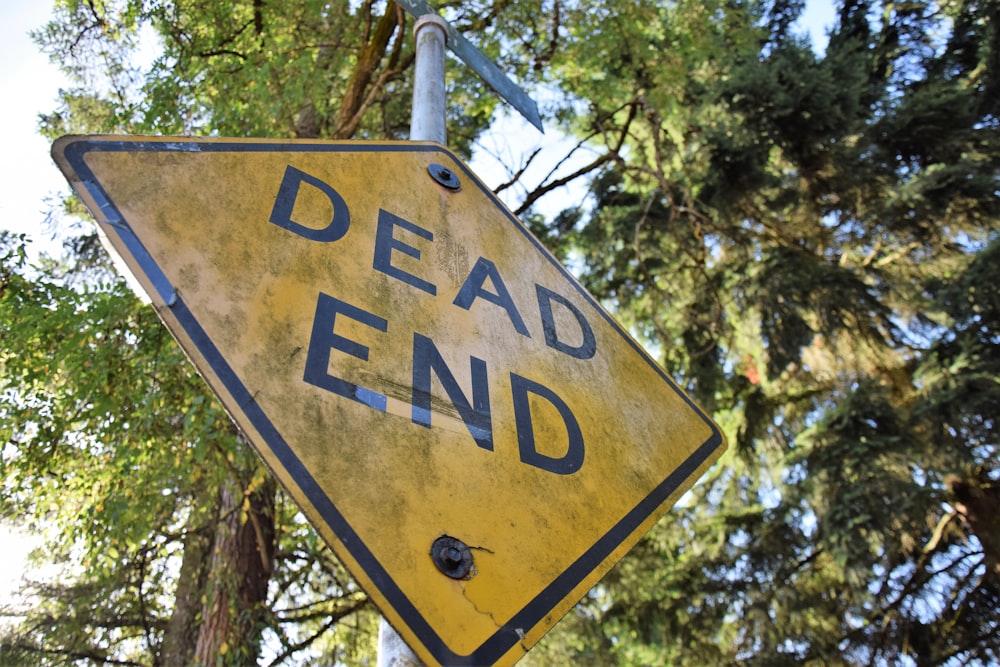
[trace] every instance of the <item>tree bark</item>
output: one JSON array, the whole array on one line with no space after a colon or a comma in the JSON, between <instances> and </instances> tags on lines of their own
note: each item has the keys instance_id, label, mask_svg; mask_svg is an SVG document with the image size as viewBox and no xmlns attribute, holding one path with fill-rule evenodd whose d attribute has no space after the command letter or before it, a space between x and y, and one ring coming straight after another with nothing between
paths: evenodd
<instances>
[{"instance_id":1,"label":"tree bark","mask_svg":"<svg viewBox=\"0 0 1000 667\"><path fill-rule=\"evenodd\" d=\"M385 54L392 36L403 22L400 8L393 2L388 2L384 13L376 23L375 30L359 52L357 62L342 100L333 132L334 138L347 139L354 135L359 125L364 112L369 102L369 97L365 94L374 74ZM402 43L402 35L398 40Z\"/></svg>"},{"instance_id":2,"label":"tree bark","mask_svg":"<svg viewBox=\"0 0 1000 667\"><path fill-rule=\"evenodd\" d=\"M955 507L967 524L972 533L976 535L983 549L986 568L994 576L1000 576L1000 487L991 481L987 469L978 470L977 476L966 479L951 477L948 481L955 498Z\"/></svg>"},{"instance_id":3,"label":"tree bark","mask_svg":"<svg viewBox=\"0 0 1000 667\"><path fill-rule=\"evenodd\" d=\"M174 606L166 629L156 665L164 667L185 667L192 663L199 630L198 625L201 608L201 595L205 588L207 578L211 543L211 534L202 527L189 526L189 531L184 540L184 549L174 601Z\"/></svg>"},{"instance_id":4,"label":"tree bark","mask_svg":"<svg viewBox=\"0 0 1000 667\"><path fill-rule=\"evenodd\" d=\"M233 478L220 489L219 501L223 512L214 539L201 626L195 647L193 665L255 665L259 655L261 634L268 614L267 591L273 565L275 542L274 506L276 489L274 479L267 473L263 483L249 493Z\"/></svg>"}]
</instances>

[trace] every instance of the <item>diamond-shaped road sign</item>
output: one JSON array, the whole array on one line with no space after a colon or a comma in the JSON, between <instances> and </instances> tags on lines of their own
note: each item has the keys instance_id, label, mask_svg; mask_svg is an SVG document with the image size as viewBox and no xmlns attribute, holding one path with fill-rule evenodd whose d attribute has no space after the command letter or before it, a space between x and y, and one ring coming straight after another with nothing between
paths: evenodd
<instances>
[{"instance_id":1,"label":"diamond-shaped road sign","mask_svg":"<svg viewBox=\"0 0 1000 667\"><path fill-rule=\"evenodd\" d=\"M64 136L53 147L54 158L168 326L256 449L405 641L428 664L510 664L519 658L606 573L725 449L723 434L456 156L438 144Z\"/></svg>"}]
</instances>

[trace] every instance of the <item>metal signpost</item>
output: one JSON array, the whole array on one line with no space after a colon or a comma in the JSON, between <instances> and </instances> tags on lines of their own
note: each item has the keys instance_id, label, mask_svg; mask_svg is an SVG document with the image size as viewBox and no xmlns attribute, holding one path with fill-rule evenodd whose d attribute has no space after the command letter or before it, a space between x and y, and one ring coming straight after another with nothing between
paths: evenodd
<instances>
[{"instance_id":1,"label":"metal signpost","mask_svg":"<svg viewBox=\"0 0 1000 667\"><path fill-rule=\"evenodd\" d=\"M134 274L159 314L257 451L416 656L426 664L511 664L518 659L610 569L722 453L726 441L717 427L467 167L441 143L288 141L122 137L63 137L52 146L56 162L96 219L107 243ZM417 36L441 31L440 22L428 20Z\"/></svg>"},{"instance_id":2,"label":"metal signpost","mask_svg":"<svg viewBox=\"0 0 1000 667\"><path fill-rule=\"evenodd\" d=\"M447 47L469 66L504 99L538 130L544 131L536 103L519 87L456 30L442 19L424 0L398 0L396 1L418 20L418 25L415 29L419 34L421 20L439 22L438 26L445 32ZM440 61L441 99L441 123L444 117L443 90L443 56ZM421 83L422 76L418 62L415 78L415 87ZM438 77L436 64L427 76ZM427 60L437 60L437 56L428 54ZM420 59L420 43L418 38L417 58ZM414 104L419 103L415 94Z\"/></svg>"}]
</instances>

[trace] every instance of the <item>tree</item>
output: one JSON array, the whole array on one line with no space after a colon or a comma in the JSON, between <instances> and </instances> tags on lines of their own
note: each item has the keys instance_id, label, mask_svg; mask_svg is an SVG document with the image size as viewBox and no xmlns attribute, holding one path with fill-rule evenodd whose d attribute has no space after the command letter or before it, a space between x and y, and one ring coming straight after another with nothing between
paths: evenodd
<instances>
[{"instance_id":1,"label":"tree","mask_svg":"<svg viewBox=\"0 0 1000 667\"><path fill-rule=\"evenodd\" d=\"M797 1L565 2L447 3L448 16L520 80L545 87L547 120L578 138L591 155L526 190L517 210L555 253L573 260L587 286L607 303L728 433L733 450L531 654L526 663L650 664L814 663L986 664L1000 660L997 503L998 312L998 3L972 0L941 3L845 0L822 54L796 33ZM244 447L149 312L97 267L91 236L75 242L74 271L28 266L13 241L5 244L0 302L4 342L4 513L52 523L69 561L89 568L46 590L21 631L4 645L25 650L25 661L72 659L148 664L210 659L253 663L265 645L277 645L275 663L323 645L343 662L364 657L370 613L361 595ZM398 7L368 2L327 11L325 3L144 3L64 3L39 41L82 78L44 125L50 134L91 130L264 136L399 138L405 136L412 43ZM451 146L466 156L497 104L463 68L449 68ZM575 179L589 180L587 199L548 220L534 205ZM129 64L143 25L162 37L162 54L140 75ZM256 575L234 582L220 576L239 562ZM215 563L212 543L232 557ZM510 188L528 165L512 166Z\"/></svg>"},{"instance_id":2,"label":"tree","mask_svg":"<svg viewBox=\"0 0 1000 667\"><path fill-rule=\"evenodd\" d=\"M575 616L557 629L543 664L565 651L558 639L619 664L833 663L838 664L988 664L999 659L996 542L997 441L993 428L996 400L997 321L994 316L998 149L995 80L988 72L997 57L997 4L844 2L825 53L819 55L789 27L801 4L777 3L675 3L662 7L638 4L645 18L634 23L608 8L589 24L586 48L566 48L558 77L595 107L581 130L603 137L610 157L593 185L591 200L541 231L582 256L584 280L594 293L602 294L730 433L735 451L590 597ZM593 77L602 42L619 44L613 77Z\"/></svg>"}]
</instances>

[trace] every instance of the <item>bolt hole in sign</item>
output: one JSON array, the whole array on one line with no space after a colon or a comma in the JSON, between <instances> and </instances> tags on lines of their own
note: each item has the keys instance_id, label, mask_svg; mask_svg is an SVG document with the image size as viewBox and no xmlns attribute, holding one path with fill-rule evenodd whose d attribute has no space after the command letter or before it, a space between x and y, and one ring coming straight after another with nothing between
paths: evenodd
<instances>
[{"instance_id":1,"label":"bolt hole in sign","mask_svg":"<svg viewBox=\"0 0 1000 667\"><path fill-rule=\"evenodd\" d=\"M53 158L96 219L104 239L142 286L157 311L253 446L401 636L426 664L511 664L518 659L609 570L725 450L725 440L718 428L453 153L438 144L68 136L54 143Z\"/></svg>"}]
</instances>

